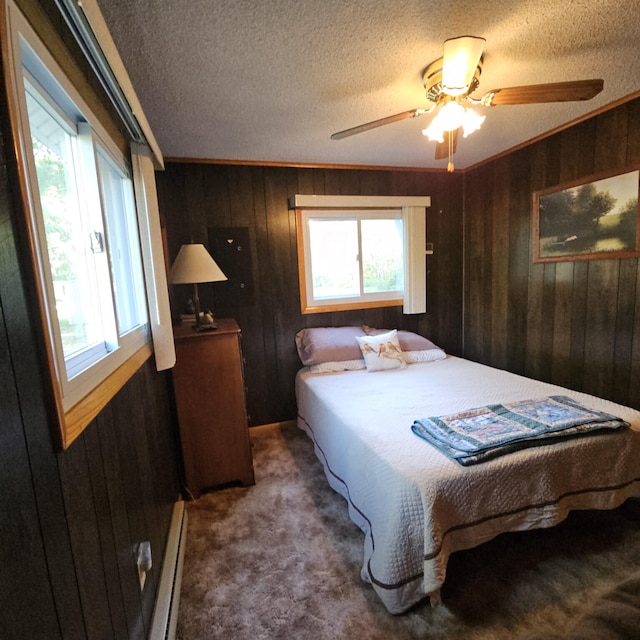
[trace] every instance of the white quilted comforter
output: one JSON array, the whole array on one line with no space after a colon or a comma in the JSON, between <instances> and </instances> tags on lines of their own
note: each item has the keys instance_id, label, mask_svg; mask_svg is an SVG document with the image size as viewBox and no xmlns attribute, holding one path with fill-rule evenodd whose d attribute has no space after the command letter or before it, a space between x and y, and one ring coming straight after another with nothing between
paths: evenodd
<instances>
[{"instance_id":1,"label":"white quilted comforter","mask_svg":"<svg viewBox=\"0 0 640 640\"><path fill-rule=\"evenodd\" d=\"M312 375L305 367L297 375L298 424L312 439L331 486L347 499L350 517L365 533L362 579L371 583L390 613L400 613L427 596L436 598L445 579L448 556L455 551L475 547L503 532L548 527L559 523L574 509L611 509L631 496L640 496L640 412L627 407L452 356L443 361L410 365L404 369L371 373L365 370ZM536 398L559 393L575 398L581 404L619 416L631 424L631 428L519 451L471 467L462 467L410 431L414 419L450 413L488 404Z\"/></svg>"}]
</instances>

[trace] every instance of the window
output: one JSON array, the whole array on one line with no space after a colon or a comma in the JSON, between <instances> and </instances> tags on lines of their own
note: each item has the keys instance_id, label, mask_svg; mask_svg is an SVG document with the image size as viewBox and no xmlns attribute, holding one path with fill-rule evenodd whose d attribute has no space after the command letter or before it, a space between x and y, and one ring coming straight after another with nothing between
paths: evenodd
<instances>
[{"instance_id":1,"label":"window","mask_svg":"<svg viewBox=\"0 0 640 640\"><path fill-rule=\"evenodd\" d=\"M302 313L310 313L371 307L404 305L406 313L417 313L426 311L426 304L416 303L416 290L420 300L424 297L426 285L425 236L425 208L430 198L331 196L295 196L294 202L297 223L299 275Z\"/></svg>"},{"instance_id":2,"label":"window","mask_svg":"<svg viewBox=\"0 0 640 640\"><path fill-rule=\"evenodd\" d=\"M81 375L104 358L126 345L128 334L146 325L142 270L133 187L125 161L109 141L100 138L88 122L91 116L77 108L72 97L56 84L56 79L23 40L23 75L27 117L23 124L26 136L28 127L32 144L33 162L26 165L31 190L37 191L32 214L39 233L41 269L50 295L48 300L54 344L59 344L57 359L65 407L86 390ZM52 87L51 93L44 86Z\"/></svg>"},{"instance_id":3,"label":"window","mask_svg":"<svg viewBox=\"0 0 640 640\"><path fill-rule=\"evenodd\" d=\"M301 222L307 260L305 267L307 306L312 307L362 303L387 302L401 304L404 290L403 269L403 225L400 210L371 210L349 211L327 210L304 210L301 215Z\"/></svg>"},{"instance_id":4,"label":"window","mask_svg":"<svg viewBox=\"0 0 640 640\"><path fill-rule=\"evenodd\" d=\"M53 369L63 418L76 410L86 397L148 343L148 318L136 203L129 161L109 135L21 15L16 10L8 15L12 28L13 84L29 213L29 227L35 251L34 260L40 283ZM63 429L62 444L68 446Z\"/></svg>"},{"instance_id":5,"label":"window","mask_svg":"<svg viewBox=\"0 0 640 640\"><path fill-rule=\"evenodd\" d=\"M106 216L114 286L114 291L118 324L120 335L124 335L138 327L146 316L144 283L134 196L132 182L128 172L124 166L118 166L116 160L112 159L104 149L98 147L98 163L102 200Z\"/></svg>"}]
</instances>

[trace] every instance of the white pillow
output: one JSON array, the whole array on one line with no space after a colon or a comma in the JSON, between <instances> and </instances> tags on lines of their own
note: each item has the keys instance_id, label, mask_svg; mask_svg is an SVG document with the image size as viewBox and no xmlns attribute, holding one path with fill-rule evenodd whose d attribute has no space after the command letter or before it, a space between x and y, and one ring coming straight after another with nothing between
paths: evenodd
<instances>
[{"instance_id":1,"label":"white pillow","mask_svg":"<svg viewBox=\"0 0 640 640\"><path fill-rule=\"evenodd\" d=\"M309 366L309 371L313 373L322 373L346 371L359 370L366 368L364 360L359 359L357 360L337 361L325 362Z\"/></svg>"},{"instance_id":2,"label":"white pillow","mask_svg":"<svg viewBox=\"0 0 640 640\"><path fill-rule=\"evenodd\" d=\"M371 372L384 370L404 368L406 365L398 339L396 330L395 329L390 332L376 335L360 336L356 337L364 358L367 370Z\"/></svg>"},{"instance_id":3,"label":"white pillow","mask_svg":"<svg viewBox=\"0 0 640 640\"><path fill-rule=\"evenodd\" d=\"M436 348L431 349L414 351L404 351L403 354L404 359L407 364L426 362L430 362L445 359L447 354L442 349Z\"/></svg>"}]
</instances>

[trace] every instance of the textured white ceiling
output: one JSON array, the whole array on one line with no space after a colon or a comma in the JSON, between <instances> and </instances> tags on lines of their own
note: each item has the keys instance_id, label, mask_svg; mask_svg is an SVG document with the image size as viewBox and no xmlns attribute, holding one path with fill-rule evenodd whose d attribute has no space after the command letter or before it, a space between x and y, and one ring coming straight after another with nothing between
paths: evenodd
<instances>
[{"instance_id":1,"label":"textured white ceiling","mask_svg":"<svg viewBox=\"0 0 640 640\"><path fill-rule=\"evenodd\" d=\"M483 71L476 96L494 88L589 78L604 78L604 91L590 102L480 108L488 116L481 130L458 142L456 168L468 167L640 90L640 0L439 0L175 0L97 0L165 157L297 163L445 168L447 160L434 160L435 145L421 134L433 115L405 120L338 141L329 140L333 132L427 104L421 79L425 66L442 55L443 40L465 34L486 37Z\"/></svg>"}]
</instances>

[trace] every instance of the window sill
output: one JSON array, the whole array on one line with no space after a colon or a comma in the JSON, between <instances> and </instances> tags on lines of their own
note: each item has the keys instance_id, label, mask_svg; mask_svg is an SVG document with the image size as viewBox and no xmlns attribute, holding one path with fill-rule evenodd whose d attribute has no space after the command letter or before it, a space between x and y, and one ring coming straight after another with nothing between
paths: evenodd
<instances>
[{"instance_id":1,"label":"window sill","mask_svg":"<svg viewBox=\"0 0 640 640\"><path fill-rule=\"evenodd\" d=\"M153 353L151 343L148 342L139 349L127 360L81 400L61 415L61 445L64 450L81 434L84 429L102 410L116 394L141 367Z\"/></svg>"},{"instance_id":2,"label":"window sill","mask_svg":"<svg viewBox=\"0 0 640 640\"><path fill-rule=\"evenodd\" d=\"M368 301L349 303L345 303L322 305L308 306L303 300L301 307L302 314L307 314L331 312L360 309L365 309L398 306L403 306L403 299L397 299L393 300Z\"/></svg>"}]
</instances>

